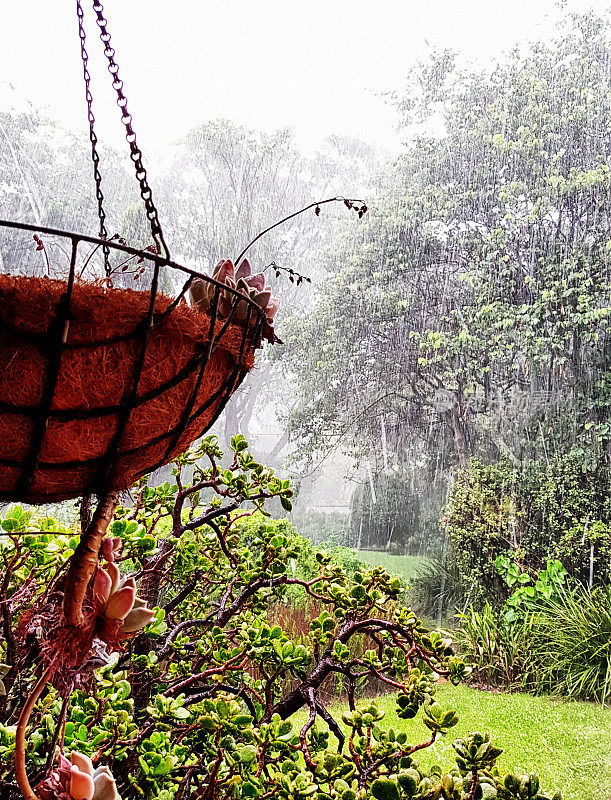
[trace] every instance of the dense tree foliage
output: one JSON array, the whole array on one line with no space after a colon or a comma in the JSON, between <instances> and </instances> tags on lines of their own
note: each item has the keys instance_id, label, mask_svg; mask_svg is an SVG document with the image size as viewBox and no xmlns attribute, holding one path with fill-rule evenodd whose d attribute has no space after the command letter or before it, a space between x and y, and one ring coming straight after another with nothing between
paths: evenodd
<instances>
[{"instance_id":1,"label":"dense tree foliage","mask_svg":"<svg viewBox=\"0 0 611 800\"><path fill-rule=\"evenodd\" d=\"M20 112L4 110L0 115L0 202L2 219L97 234L100 225L97 221L92 176L92 169L87 143L76 138L74 134L32 109ZM112 148L103 147L104 163L101 167L109 234L120 233L124 211L134 202L137 188L135 183L126 179L125 164ZM2 230L4 271L21 269L35 261L31 253L24 254L22 247L15 250L8 245L10 234ZM25 265L20 261L25 255L29 258Z\"/></svg>"},{"instance_id":2,"label":"dense tree foliage","mask_svg":"<svg viewBox=\"0 0 611 800\"><path fill-rule=\"evenodd\" d=\"M399 106L407 126L423 119L444 119L441 136L414 134L402 155L387 165L375 182L376 196L357 239L348 236L327 262L330 275L308 320L298 319L288 340L298 400L290 421L302 456L338 443L363 454L379 439L382 418L389 449L419 472L466 464L471 454L518 463L524 458L545 458L573 447L585 463L592 465L609 452L611 198L608 160L611 149L611 48L608 25L592 15L574 18L554 43L532 45L526 52L514 51L491 72L460 72L446 53L425 67Z\"/></svg>"}]
</instances>

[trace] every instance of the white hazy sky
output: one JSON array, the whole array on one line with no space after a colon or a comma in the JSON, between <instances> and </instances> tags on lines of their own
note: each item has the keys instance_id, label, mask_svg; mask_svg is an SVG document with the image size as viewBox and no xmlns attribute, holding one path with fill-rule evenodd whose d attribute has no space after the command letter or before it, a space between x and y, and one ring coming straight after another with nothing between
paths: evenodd
<instances>
[{"instance_id":1,"label":"white hazy sky","mask_svg":"<svg viewBox=\"0 0 611 800\"><path fill-rule=\"evenodd\" d=\"M106 0L105 8L140 145L156 149L178 138L189 129L211 118L224 117L252 127L270 130L284 126L293 126L301 143L310 148L330 133L351 134L394 150L398 142L392 110L377 96L383 91L400 90L413 65L433 47L457 50L462 60L483 66L518 42L551 35L556 20L570 11L606 10L610 0L567 0L562 11L554 0L513 0L503 3L480 0L206 0ZM74 0L0 0L0 107L22 104L25 98L73 130L85 130L86 123L80 65ZM120 143L119 115L112 99L89 0L85 0L94 95L101 138Z\"/></svg>"}]
</instances>

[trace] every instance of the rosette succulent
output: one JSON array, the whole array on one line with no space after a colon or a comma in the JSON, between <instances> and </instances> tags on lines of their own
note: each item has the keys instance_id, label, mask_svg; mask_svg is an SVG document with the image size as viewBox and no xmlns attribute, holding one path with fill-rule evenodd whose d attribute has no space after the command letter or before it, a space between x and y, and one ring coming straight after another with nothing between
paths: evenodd
<instances>
[{"instance_id":1,"label":"rosette succulent","mask_svg":"<svg viewBox=\"0 0 611 800\"><path fill-rule=\"evenodd\" d=\"M118 567L113 561L109 562L105 568L98 566L94 581L93 592L98 601L103 604L102 615L108 621L121 621L119 632L120 635L138 632L153 620L154 613L136 593L136 585L134 579L122 577Z\"/></svg>"},{"instance_id":2,"label":"rosette succulent","mask_svg":"<svg viewBox=\"0 0 611 800\"><path fill-rule=\"evenodd\" d=\"M102 766L94 769L91 758L73 750L69 759L60 753L58 766L43 783L39 785L37 792L42 800L121 800L115 781L108 767Z\"/></svg>"},{"instance_id":3,"label":"rosette succulent","mask_svg":"<svg viewBox=\"0 0 611 800\"><path fill-rule=\"evenodd\" d=\"M266 283L265 274L261 272L253 274L250 262L244 258L236 270L231 260L221 260L214 269L212 277L219 282L245 295L255 302L265 313L268 324L271 325L279 304L278 298L272 296L271 289ZM207 311L212 303L216 289L216 285L200 279L196 279L191 283L190 294L193 305L202 311ZM217 310L218 318L229 317L236 296L231 292L221 292ZM245 323L248 316L249 303L241 302L236 307L233 318L238 323ZM250 324L255 325L257 316L251 311Z\"/></svg>"}]
</instances>

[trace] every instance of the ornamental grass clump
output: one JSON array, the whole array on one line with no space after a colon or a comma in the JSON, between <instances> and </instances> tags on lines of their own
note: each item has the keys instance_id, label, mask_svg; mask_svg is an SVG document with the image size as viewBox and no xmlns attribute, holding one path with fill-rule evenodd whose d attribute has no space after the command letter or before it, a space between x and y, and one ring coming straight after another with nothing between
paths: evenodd
<instances>
[{"instance_id":1,"label":"ornamental grass clump","mask_svg":"<svg viewBox=\"0 0 611 800\"><path fill-rule=\"evenodd\" d=\"M541 682L546 690L554 694L579 699L595 701L607 705L611 703L611 587L590 589L580 586L572 588L564 587L554 596L545 602L536 617L536 624L533 628L532 643L533 657L539 665Z\"/></svg>"}]
</instances>

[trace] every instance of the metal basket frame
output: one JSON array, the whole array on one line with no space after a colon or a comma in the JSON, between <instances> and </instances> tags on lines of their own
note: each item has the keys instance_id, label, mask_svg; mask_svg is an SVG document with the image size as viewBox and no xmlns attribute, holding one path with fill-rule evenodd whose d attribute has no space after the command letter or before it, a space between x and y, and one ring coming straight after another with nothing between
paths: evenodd
<instances>
[{"instance_id":1,"label":"metal basket frame","mask_svg":"<svg viewBox=\"0 0 611 800\"><path fill-rule=\"evenodd\" d=\"M248 370L244 362L247 353L260 346L267 321L264 310L248 296L229 286L156 253L131 247L114 241L28 223L0 220L0 228L50 235L71 241L69 272L52 327L45 336L30 335L49 353L49 363L41 402L35 406L17 407L0 400L0 413L17 413L31 418L35 422L30 448L24 461L0 458L0 464L22 469L15 492L0 492L0 500L26 501L38 467L52 470L96 464L95 477L81 494L95 494L99 497L114 488L109 484L113 465L118 456L124 457L145 446L169 440L163 456L139 475L151 472L167 463L183 432L213 404L219 402L215 413L197 436L202 435L217 419L231 395L244 378ZM136 327L122 336L91 343L84 346L95 347L118 341L138 338L140 343L128 395L114 405L87 409L52 409L63 353L71 347L67 340L70 322L71 300L76 279L77 251L81 242L106 248L143 259L152 265L153 273L148 292L150 297L147 314ZM150 332L158 326L171 314L185 296L195 278L215 286L207 313L209 320L208 335L199 353L170 380L144 395L138 396L138 387L145 360ZM117 428L104 455L84 460L57 463L39 461L45 433L50 420L88 419L112 414L118 415ZM130 450L120 450L121 441L132 412L138 406L156 397L194 374L195 381L177 426ZM233 371L223 386L199 408L195 408L207 364L217 348L222 346L222 337L234 320L238 306L247 303L246 322L234 323L243 327L239 350ZM177 270L187 278L169 306L161 313L155 313L155 301L159 295L158 286L161 269ZM216 333L221 293L232 297L229 313Z\"/></svg>"}]
</instances>

